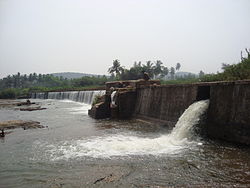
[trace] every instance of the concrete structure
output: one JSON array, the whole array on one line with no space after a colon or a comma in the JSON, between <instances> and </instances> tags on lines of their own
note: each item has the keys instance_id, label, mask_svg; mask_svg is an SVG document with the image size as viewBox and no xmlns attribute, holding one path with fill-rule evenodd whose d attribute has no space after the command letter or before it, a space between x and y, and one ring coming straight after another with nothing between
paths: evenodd
<instances>
[{"instance_id":1,"label":"concrete structure","mask_svg":"<svg viewBox=\"0 0 250 188\"><path fill-rule=\"evenodd\" d=\"M117 107L113 109L108 106L109 101L105 105L110 114L106 113L105 118L110 117L122 119L135 118L148 118L152 120L163 122L167 126L173 127L187 107L197 100L210 99L210 103L207 115L207 119L202 128L202 132L206 134L207 136L237 143L247 144L250 145L250 80L245 81L227 82L197 83L198 84L171 85L159 85L159 81L152 82L139 81L127 82L112 82L107 83L107 100L110 95L109 87L117 87L117 96L116 101ZM128 84L125 88L118 88L120 85ZM101 109L105 111L105 107Z\"/></svg>"}]
</instances>

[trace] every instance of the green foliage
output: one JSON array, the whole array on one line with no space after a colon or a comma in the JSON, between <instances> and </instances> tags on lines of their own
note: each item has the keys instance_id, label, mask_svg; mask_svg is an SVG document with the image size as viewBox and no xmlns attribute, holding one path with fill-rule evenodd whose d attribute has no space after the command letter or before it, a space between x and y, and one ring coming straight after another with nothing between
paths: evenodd
<instances>
[{"instance_id":1,"label":"green foliage","mask_svg":"<svg viewBox=\"0 0 250 188\"><path fill-rule=\"evenodd\" d=\"M12 88L9 88L5 89L1 91L0 92L0 98L5 99L12 99L16 98L20 96L27 96L29 92L29 89L20 89Z\"/></svg>"},{"instance_id":2,"label":"green foliage","mask_svg":"<svg viewBox=\"0 0 250 188\"><path fill-rule=\"evenodd\" d=\"M108 81L108 80L106 76L100 77L90 77L86 76L88 77L77 78L79 79L73 79L72 82L72 86L75 87L93 86L93 85L97 86L101 86L106 84L104 83Z\"/></svg>"},{"instance_id":3,"label":"green foliage","mask_svg":"<svg viewBox=\"0 0 250 188\"><path fill-rule=\"evenodd\" d=\"M162 74L163 70L164 65L163 67L162 65L163 63L159 60L158 59L155 63L155 67L154 65L153 70L155 77L156 77L161 74Z\"/></svg>"},{"instance_id":4,"label":"green foliage","mask_svg":"<svg viewBox=\"0 0 250 188\"><path fill-rule=\"evenodd\" d=\"M120 63L118 59L114 60L113 59L113 63L112 67L109 68L108 71L110 74L114 74L115 73L117 78L119 78L122 73L124 70Z\"/></svg>"},{"instance_id":5,"label":"green foliage","mask_svg":"<svg viewBox=\"0 0 250 188\"><path fill-rule=\"evenodd\" d=\"M20 73L15 74L17 75L8 76L2 79L0 79L0 89L11 88L21 88L40 87L48 87L65 86L69 84L69 81L66 79L59 78L48 74L46 75L39 74L38 76L36 73L35 73L27 75L26 74L22 75L20 75Z\"/></svg>"},{"instance_id":6,"label":"green foliage","mask_svg":"<svg viewBox=\"0 0 250 188\"><path fill-rule=\"evenodd\" d=\"M102 86L106 85L104 83L110 80L105 76L91 77L84 77L76 79L73 79L69 80L62 77L56 77L52 75L46 74L47 75L43 74L36 75L38 74L34 73L27 75L26 74L22 75L19 73L15 74L17 75L10 75L2 79L0 79L0 98L16 98L20 96L28 95L29 92L37 92L54 91L77 90L90 89Z\"/></svg>"},{"instance_id":7,"label":"green foliage","mask_svg":"<svg viewBox=\"0 0 250 188\"><path fill-rule=\"evenodd\" d=\"M225 71L221 73L204 75L201 79L201 81L205 82L220 81L230 81L241 80L250 79L250 55L247 49L246 50L247 54L248 54L246 58L242 58L240 63L231 65L226 64L222 64L222 69Z\"/></svg>"},{"instance_id":8,"label":"green foliage","mask_svg":"<svg viewBox=\"0 0 250 188\"><path fill-rule=\"evenodd\" d=\"M122 67L122 71L121 71L118 73L117 74L116 79L127 80L132 80L141 79L142 77L142 71L144 71L148 73L151 78L162 78L168 75L169 73L169 69L163 65L163 63L159 60L157 60L157 61L153 63L150 61L146 61L146 64L142 64L139 60L139 62L134 62L134 64L130 69L126 69ZM115 71L114 65L115 65L113 60L113 66L107 71L112 75ZM175 74L175 70L171 72L173 75ZM120 62L119 65L121 68ZM177 65L180 67L180 64ZM111 71L112 69L112 73Z\"/></svg>"},{"instance_id":9,"label":"green foliage","mask_svg":"<svg viewBox=\"0 0 250 188\"><path fill-rule=\"evenodd\" d=\"M6 89L0 92L0 98L9 99L15 98L16 96L16 94L15 89L11 88L7 89Z\"/></svg>"}]
</instances>

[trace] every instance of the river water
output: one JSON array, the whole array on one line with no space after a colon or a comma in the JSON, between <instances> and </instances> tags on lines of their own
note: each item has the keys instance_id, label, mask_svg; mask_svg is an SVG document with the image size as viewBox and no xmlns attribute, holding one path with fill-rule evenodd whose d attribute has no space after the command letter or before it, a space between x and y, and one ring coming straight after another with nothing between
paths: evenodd
<instances>
[{"instance_id":1,"label":"river water","mask_svg":"<svg viewBox=\"0 0 250 188\"><path fill-rule=\"evenodd\" d=\"M138 120L123 121L105 120L96 120L91 118L86 114L91 105L65 100L59 100L49 99L45 100L33 99L33 101L48 109L28 112L4 108L0 109L0 120L35 120L48 127L43 129L13 130L4 139L0 139L0 188L16 187L20 188L35 187L141 187L250 187L250 149L246 147L237 147L229 144L206 140L194 134L191 130L200 114L199 113L204 111L206 104L197 105L187 112L186 116L180 119L173 131L165 127Z\"/></svg>"}]
</instances>

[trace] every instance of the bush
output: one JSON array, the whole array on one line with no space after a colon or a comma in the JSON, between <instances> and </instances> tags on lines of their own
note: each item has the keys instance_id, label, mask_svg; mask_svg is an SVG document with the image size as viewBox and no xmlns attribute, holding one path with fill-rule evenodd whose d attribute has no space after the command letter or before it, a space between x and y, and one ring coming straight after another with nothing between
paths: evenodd
<instances>
[{"instance_id":1,"label":"bush","mask_svg":"<svg viewBox=\"0 0 250 188\"><path fill-rule=\"evenodd\" d=\"M29 89L23 89L7 88L9 89L5 89L1 91L0 92L0 98L3 99L14 99L21 96L28 96L29 92Z\"/></svg>"},{"instance_id":2,"label":"bush","mask_svg":"<svg viewBox=\"0 0 250 188\"><path fill-rule=\"evenodd\" d=\"M7 89L6 89L0 92L0 98L5 99L11 99L16 98L16 93L15 89L11 88Z\"/></svg>"},{"instance_id":3,"label":"bush","mask_svg":"<svg viewBox=\"0 0 250 188\"><path fill-rule=\"evenodd\" d=\"M242 56L241 62L240 62L237 64L229 65L223 68L224 70L224 72L216 74L212 74L206 75L200 79L204 82L221 81L230 81L241 80L250 79L250 55L248 51L249 50L246 50L248 54L247 58L243 58Z\"/></svg>"}]
</instances>

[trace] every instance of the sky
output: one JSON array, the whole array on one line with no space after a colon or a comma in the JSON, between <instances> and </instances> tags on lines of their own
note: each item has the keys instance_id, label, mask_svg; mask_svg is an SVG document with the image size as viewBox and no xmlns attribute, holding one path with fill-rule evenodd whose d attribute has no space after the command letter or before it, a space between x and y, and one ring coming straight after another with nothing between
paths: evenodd
<instances>
[{"instance_id":1,"label":"sky","mask_svg":"<svg viewBox=\"0 0 250 188\"><path fill-rule=\"evenodd\" d=\"M206 73L215 73L221 70L221 63L238 63L240 59L240 52L246 48L250 48L250 0L87 0L0 0L0 78L15 73L27 74L32 73L77 72L97 74L108 74L107 69L112 66L113 59L119 59L121 64L127 68L131 67L136 60L144 63L149 60L154 61L161 60L166 67L175 66L178 61L181 65L181 70L196 73L202 70Z\"/></svg>"}]
</instances>

